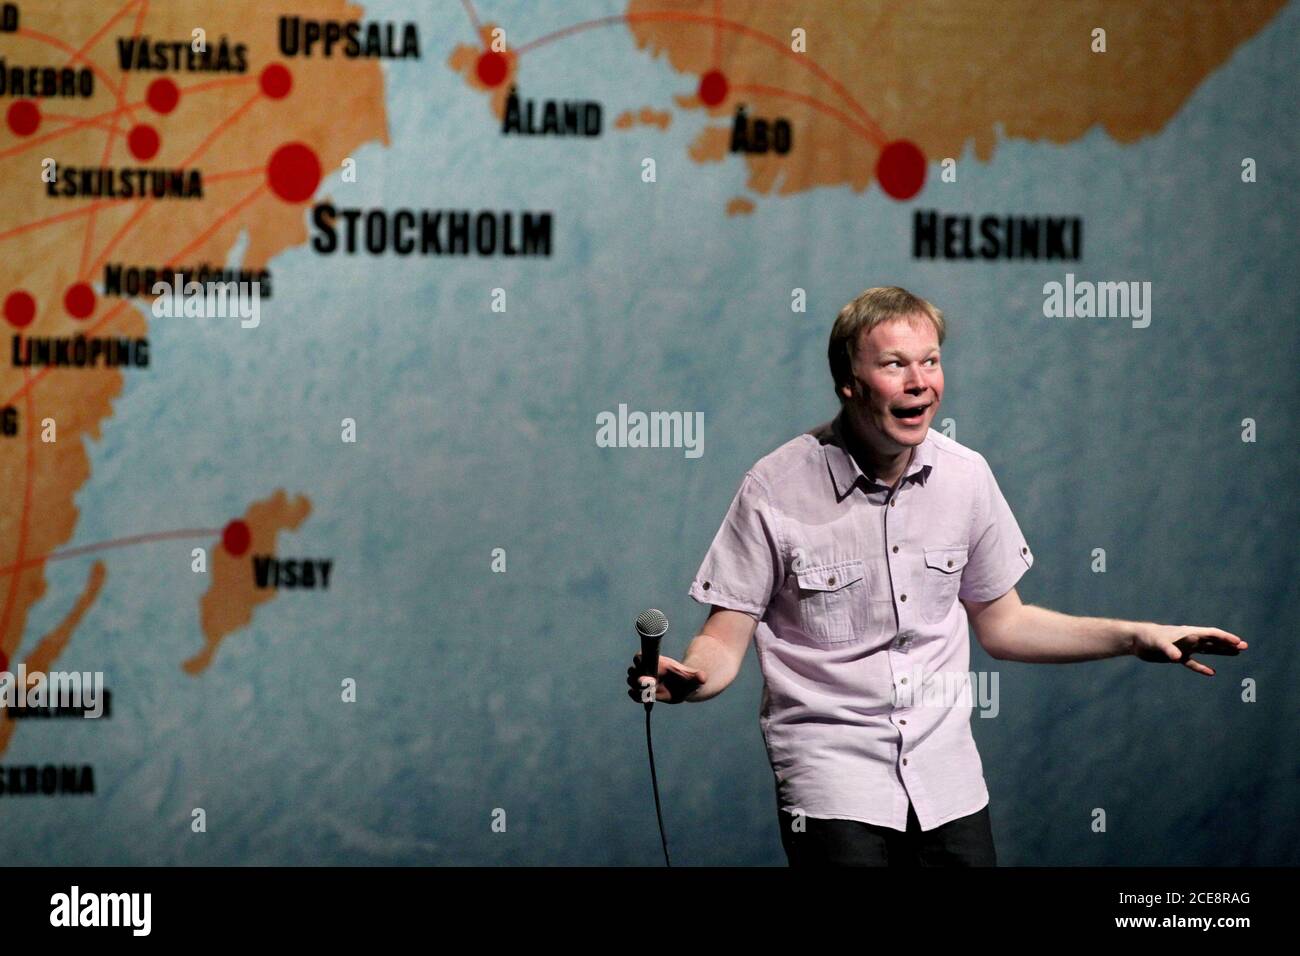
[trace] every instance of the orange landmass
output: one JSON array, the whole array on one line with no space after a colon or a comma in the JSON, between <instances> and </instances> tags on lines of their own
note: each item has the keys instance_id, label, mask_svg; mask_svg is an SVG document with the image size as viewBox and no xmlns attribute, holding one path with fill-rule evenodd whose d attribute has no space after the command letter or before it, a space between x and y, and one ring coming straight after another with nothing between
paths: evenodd
<instances>
[{"instance_id":1,"label":"orange landmass","mask_svg":"<svg viewBox=\"0 0 1300 956\"><path fill-rule=\"evenodd\" d=\"M106 577L106 567L102 561L96 561L92 566L82 593L75 604L56 628L43 637L35 648L23 662L29 675L38 672L49 673L52 664L67 645L83 616L99 595ZM6 715L0 722L0 755L6 750L15 727L15 722Z\"/></svg>"},{"instance_id":2,"label":"orange landmass","mask_svg":"<svg viewBox=\"0 0 1300 956\"><path fill-rule=\"evenodd\" d=\"M296 530L311 512L311 504L308 498L300 494L290 501L283 489L278 489L270 498L251 504L243 517L251 532L250 546L241 556L230 555L219 542L211 550L211 585L200 600L200 620L205 643L201 651L181 665L187 673L198 674L209 666L219 644L225 636L251 622L255 606L271 600L278 593L273 589L256 587L251 565L253 555L275 555L278 532Z\"/></svg>"},{"instance_id":3,"label":"orange landmass","mask_svg":"<svg viewBox=\"0 0 1300 956\"><path fill-rule=\"evenodd\" d=\"M679 108L703 108L727 124L704 129L689 151L697 162L715 161L728 155L731 118L742 103L750 117L788 118L793 126L793 148L788 154L745 154L750 190L788 195L819 186L846 186L861 192L873 181L876 160L885 144L902 138L914 142L930 160L960 156L971 143L978 160L989 161L999 138L1069 143L1098 125L1117 142L1130 143L1161 130L1203 80L1284 6L1286 0L1209 0L1193 4L1170 4L1162 0L1087 0L1048 4L1035 0L914 0L908 3L845 3L840 0L629 0L625 21L638 46L696 80L715 68L724 74L729 90L722 102L706 107L694 91L674 97ZM1106 30L1108 53L1092 53L1092 30ZM792 50L792 30L806 32L806 53Z\"/></svg>"},{"instance_id":4,"label":"orange landmass","mask_svg":"<svg viewBox=\"0 0 1300 956\"><path fill-rule=\"evenodd\" d=\"M518 72L518 56L507 48L499 52L506 62L506 72L503 80L492 86L485 84L478 76L477 67L481 56L489 50L497 24L485 21L478 30L482 45L460 44L454 47L447 60L448 67L462 76L472 89L492 93L489 101L491 112L499 119L503 119L505 114L505 104L511 89L516 83Z\"/></svg>"},{"instance_id":5,"label":"orange landmass","mask_svg":"<svg viewBox=\"0 0 1300 956\"><path fill-rule=\"evenodd\" d=\"M751 200L745 197L734 197L727 202L726 213L728 216L749 215L755 210L756 204Z\"/></svg>"},{"instance_id":6,"label":"orange landmass","mask_svg":"<svg viewBox=\"0 0 1300 956\"><path fill-rule=\"evenodd\" d=\"M75 281L102 282L104 260L146 266L224 261L242 232L249 237L241 266L259 270L273 255L306 241L306 205L284 202L267 187L264 167L275 148L298 141L314 149L326 177L368 140L388 143L383 76L378 60L319 56L282 58L278 51L278 5L171 0L159 3L117 4L21 4L20 32L3 34L7 64L64 66L75 51L98 68L93 98L41 99L42 125L33 136L20 137L0 122L0 302L13 290L24 290L36 300L36 319L21 332L28 336L112 335L132 338L147 335L147 320L134 303L100 297L90 318L73 320L63 308L64 293ZM19 435L0 438L0 570L0 642L0 654L11 657L20 645L29 610L47 589L41 559L71 539L79 517L74 496L91 475L83 438L102 439L101 427L124 383L120 369L25 369L9 362L9 334L17 331L0 319L5 359L0 365L0 408L13 405L19 412ZM204 174L204 199L143 201L47 197L40 173L45 156L63 167L197 168ZM116 40L136 33L160 41L187 41L201 24L211 47L223 37L248 46L246 73L121 71ZM313 19L360 19L363 8L338 0L299 0L291 12ZM163 75L181 90L176 109L163 116L144 104L148 83ZM128 150L126 132L139 122L156 128L162 147L151 160L139 161ZM263 95L258 80L263 68L281 62L292 75L292 89L282 100ZM57 443L33 438L46 417L57 422ZM130 375L184 374L154 362ZM50 221L95 206L95 213ZM95 118L92 125L75 125L74 118Z\"/></svg>"}]
</instances>

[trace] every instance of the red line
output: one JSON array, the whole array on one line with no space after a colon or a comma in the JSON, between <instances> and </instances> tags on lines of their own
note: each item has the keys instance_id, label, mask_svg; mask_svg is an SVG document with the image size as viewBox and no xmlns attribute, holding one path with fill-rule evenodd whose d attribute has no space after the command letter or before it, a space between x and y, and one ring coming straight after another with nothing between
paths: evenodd
<instances>
[{"instance_id":1,"label":"red line","mask_svg":"<svg viewBox=\"0 0 1300 956\"><path fill-rule=\"evenodd\" d=\"M241 76L209 81L178 89L182 95L231 86L245 85L258 82L256 77ZM0 158L22 154L42 143L65 136L75 131L75 128L65 128L34 139L26 140L15 146L0 152ZM87 117L74 117L87 125L92 121L100 121L118 117L133 110L148 105L145 99L128 104L123 102L121 106ZM45 118L50 118L50 114L43 114ZM122 132L120 126L116 132Z\"/></svg>"},{"instance_id":2,"label":"red line","mask_svg":"<svg viewBox=\"0 0 1300 956\"><path fill-rule=\"evenodd\" d=\"M868 140L879 145L884 144L875 138L870 130L842 112L827 104L808 95L763 84L740 84L730 87L734 92L751 92L763 95L782 96L800 101L813 108L826 113L836 118Z\"/></svg>"},{"instance_id":3,"label":"red line","mask_svg":"<svg viewBox=\"0 0 1300 956\"><path fill-rule=\"evenodd\" d=\"M263 95L259 89L212 130L209 134L190 155L180 162L180 167L187 167L205 151L218 134L235 122L238 118L255 104Z\"/></svg>"},{"instance_id":4,"label":"red line","mask_svg":"<svg viewBox=\"0 0 1300 956\"><path fill-rule=\"evenodd\" d=\"M86 275L85 265L89 256L97 219L97 215L92 213L83 236L82 250L77 273L80 278ZM115 96L116 105L119 111L125 108L133 122L135 116L126 102L126 89L129 76L124 76ZM107 162L117 135L117 129L110 131L106 141L100 164L103 167ZM137 12L132 35L138 37L147 5L147 0Z\"/></svg>"},{"instance_id":5,"label":"red line","mask_svg":"<svg viewBox=\"0 0 1300 956\"><path fill-rule=\"evenodd\" d=\"M263 182L240 200L229 210L220 217L194 241L168 258L164 263L164 267L174 266L176 260L187 254L240 210L255 199L268 188L267 183ZM127 307L128 300L123 299L101 317L83 330L81 334L89 337L107 324ZM56 366L45 366L36 374L30 377L20 389L7 398L4 404L11 404L17 399L30 392L42 379L55 370ZM25 378L28 371L24 368Z\"/></svg>"},{"instance_id":6,"label":"red line","mask_svg":"<svg viewBox=\"0 0 1300 956\"><path fill-rule=\"evenodd\" d=\"M119 86L113 82L99 65L94 61L75 50L65 42L56 38L40 32L21 27L16 31L17 35L29 38L55 47L70 55L72 61L80 61L86 64L107 86L112 91L121 93Z\"/></svg>"},{"instance_id":7,"label":"red line","mask_svg":"<svg viewBox=\"0 0 1300 956\"><path fill-rule=\"evenodd\" d=\"M266 173L267 167L265 165L241 170L210 174L205 177L205 183L212 183L231 179L242 178L253 175Z\"/></svg>"},{"instance_id":8,"label":"red line","mask_svg":"<svg viewBox=\"0 0 1300 956\"><path fill-rule=\"evenodd\" d=\"M212 225L186 246L169 257L163 263L164 267L171 267L175 265L177 260L189 254L195 248L203 243L213 233L232 218L241 210L255 200L270 187L266 182L262 182L216 219Z\"/></svg>"},{"instance_id":9,"label":"red line","mask_svg":"<svg viewBox=\"0 0 1300 956\"><path fill-rule=\"evenodd\" d=\"M515 55L520 56L526 51L583 30L620 23L646 21L675 21L697 23L709 23L735 31L767 45L804 66L826 83L850 105L881 143L889 141L874 120L845 87L830 74L804 54L795 53L780 40L744 24L723 18L671 11L649 11L644 13L615 15L581 22L543 36L513 49Z\"/></svg>"},{"instance_id":10,"label":"red line","mask_svg":"<svg viewBox=\"0 0 1300 956\"><path fill-rule=\"evenodd\" d=\"M537 47L569 35L599 26L606 26L627 23L631 14L622 14L603 17L577 23L545 35L522 45L511 49L519 57L529 49Z\"/></svg>"},{"instance_id":11,"label":"red line","mask_svg":"<svg viewBox=\"0 0 1300 956\"><path fill-rule=\"evenodd\" d=\"M0 576L12 574L16 571L41 565L46 562L67 559L105 550L164 540L194 537L212 537L222 534L223 528L215 529L181 529L170 531L149 533L107 540L79 547L53 552L42 557L29 558L24 561L0 568Z\"/></svg>"},{"instance_id":12,"label":"red line","mask_svg":"<svg viewBox=\"0 0 1300 956\"><path fill-rule=\"evenodd\" d=\"M175 266L177 260L188 254L241 210L257 198L270 187L264 181L224 213L210 226L193 241L167 258L163 264L164 268ZM123 299L101 317L83 330L81 334L88 338L106 325L127 307L129 300ZM44 366L39 372L26 381L24 385L7 399L4 404L9 404L26 394L47 375L56 370L57 366ZM24 376L28 371L24 366Z\"/></svg>"},{"instance_id":13,"label":"red line","mask_svg":"<svg viewBox=\"0 0 1300 956\"><path fill-rule=\"evenodd\" d=\"M97 219L97 212L93 209L83 236L82 250L77 273L79 278L86 274L85 265L89 256ZM100 164L101 168L106 164L116 137L116 131L110 131L105 144ZM120 109L124 98L120 90L115 99ZM141 208L147 208L148 201L147 198Z\"/></svg>"},{"instance_id":14,"label":"red line","mask_svg":"<svg viewBox=\"0 0 1300 956\"><path fill-rule=\"evenodd\" d=\"M86 118L59 114L42 113L42 119L66 123L75 128L92 127L114 132L121 132L116 125L98 120L93 117Z\"/></svg>"},{"instance_id":15,"label":"red line","mask_svg":"<svg viewBox=\"0 0 1300 956\"><path fill-rule=\"evenodd\" d=\"M476 39L481 39L481 26L470 0L462 0L465 9L474 28Z\"/></svg>"},{"instance_id":16,"label":"red line","mask_svg":"<svg viewBox=\"0 0 1300 956\"><path fill-rule=\"evenodd\" d=\"M125 106L132 121L136 121L131 105L126 103L127 88L132 74L125 71L118 89L118 103L119 107ZM149 3L145 0L141 4L136 16L132 29L131 37L139 39L141 28Z\"/></svg>"},{"instance_id":17,"label":"red line","mask_svg":"<svg viewBox=\"0 0 1300 956\"><path fill-rule=\"evenodd\" d=\"M129 0L124 5L89 38L69 61L71 62L84 54L109 28L115 22L132 6L136 3L141 2L141 0Z\"/></svg>"},{"instance_id":18,"label":"red line","mask_svg":"<svg viewBox=\"0 0 1300 956\"><path fill-rule=\"evenodd\" d=\"M28 523L33 480L34 446L35 429L29 425L35 421L32 397L29 390L25 398L25 418L27 437L27 452L25 464L25 481L16 564L20 567L24 560L27 543ZM0 616L0 642L7 634L11 612L21 576L21 571L17 571L12 576L3 612ZM24 379L28 379L28 369L23 367Z\"/></svg>"},{"instance_id":19,"label":"red line","mask_svg":"<svg viewBox=\"0 0 1300 956\"><path fill-rule=\"evenodd\" d=\"M0 158L6 158L10 156L19 155L43 143L77 132L78 127L66 127L53 132L21 143L0 152Z\"/></svg>"},{"instance_id":20,"label":"red line","mask_svg":"<svg viewBox=\"0 0 1300 956\"><path fill-rule=\"evenodd\" d=\"M44 219L26 223L4 232L0 234L0 241L31 230L55 224L59 222L92 214L104 206L147 201L140 197L107 199Z\"/></svg>"},{"instance_id":21,"label":"red line","mask_svg":"<svg viewBox=\"0 0 1300 956\"><path fill-rule=\"evenodd\" d=\"M234 76L230 77L210 80L184 87L178 87L179 91L182 95L205 91L213 89L257 83L259 77L251 76Z\"/></svg>"},{"instance_id":22,"label":"red line","mask_svg":"<svg viewBox=\"0 0 1300 956\"><path fill-rule=\"evenodd\" d=\"M34 482L35 429L27 427L24 493L16 562L0 572L12 576L0 622L0 642L6 636L23 570L30 567L40 567L45 561L63 559L107 549L169 538L216 535L220 529L189 529L132 536L53 553L37 559L25 559ZM84 118L50 114L47 119L70 124L66 129L24 144L16 150L0 153L0 157L29 149L39 143L88 127L106 129L108 133L101 165L106 163L119 130L115 121L123 111L133 117L134 104L125 103L129 74L116 86L85 52L133 5L139 2L133 33L137 37L148 5L147 0L130 0L78 50L73 50L64 42L35 31L20 29L18 34L62 49L70 55L70 62L85 62L115 95L116 108L112 113L113 122L104 122L108 117ZM106 200L35 223L28 223L0 235L0 239L84 215L89 217L82 252L82 273L88 256L97 211L103 206L130 200ZM166 260L167 267L202 243L268 188L264 181L220 216L191 243ZM210 133L181 165L187 166L206 150L218 134L229 126L259 98L260 92L239 107ZM28 368L23 367L24 384L9 403L20 395L24 397L27 423L35 422L32 387L54 367L46 367L33 377ZM82 334L90 334L107 324L127 306L123 299ZM264 167L217 174L209 179L228 179L263 173ZM193 86L189 92L229 85L230 81L214 81ZM139 218L149 205L148 200L128 221L128 225Z\"/></svg>"},{"instance_id":23,"label":"red line","mask_svg":"<svg viewBox=\"0 0 1300 956\"><path fill-rule=\"evenodd\" d=\"M720 67L721 61L721 32L715 21L713 32L713 43L712 66L716 69ZM721 0L715 0L714 5L714 21L721 20Z\"/></svg>"},{"instance_id":24,"label":"red line","mask_svg":"<svg viewBox=\"0 0 1300 956\"><path fill-rule=\"evenodd\" d=\"M93 262L88 270L85 268L85 255L78 272L79 279L88 280L98 269L101 264L110 256L112 251L134 224L139 221L156 200L147 197L106 244L99 257Z\"/></svg>"},{"instance_id":25,"label":"red line","mask_svg":"<svg viewBox=\"0 0 1300 956\"><path fill-rule=\"evenodd\" d=\"M253 201L269 188L267 183L263 182L243 197L238 202L219 217L193 241L167 258L163 264L165 268L175 266L177 260L188 254L242 209ZM102 328L126 308L130 300L122 299L100 318L85 328L81 333L88 338ZM26 394L47 375L56 369L56 366L45 366L6 400L4 404L11 404L18 398ZM25 377L28 372L24 366Z\"/></svg>"},{"instance_id":26,"label":"red line","mask_svg":"<svg viewBox=\"0 0 1300 956\"><path fill-rule=\"evenodd\" d=\"M104 247L89 268L81 267L77 275L84 279L89 279L109 257L116 246L125 236L132 226L138 222L157 200L148 199L140 208L136 210ZM219 133L234 122L240 115L248 110L262 95L260 89L214 128L192 153L179 164L182 169L190 166L211 144Z\"/></svg>"}]
</instances>

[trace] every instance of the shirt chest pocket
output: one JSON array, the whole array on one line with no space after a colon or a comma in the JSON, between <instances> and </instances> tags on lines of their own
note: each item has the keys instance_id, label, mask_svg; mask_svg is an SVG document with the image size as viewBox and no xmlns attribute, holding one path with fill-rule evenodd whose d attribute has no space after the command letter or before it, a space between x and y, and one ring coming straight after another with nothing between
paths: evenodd
<instances>
[{"instance_id":1,"label":"shirt chest pocket","mask_svg":"<svg viewBox=\"0 0 1300 956\"><path fill-rule=\"evenodd\" d=\"M968 561L968 546L953 547L934 547L925 549L925 566L923 571L921 616L926 623L939 623L945 618L956 601L960 587L962 571Z\"/></svg>"},{"instance_id":2,"label":"shirt chest pocket","mask_svg":"<svg viewBox=\"0 0 1300 956\"><path fill-rule=\"evenodd\" d=\"M846 643L863 637L868 608L869 584L863 559L854 559L834 563L795 569L800 627L811 640L818 644L829 645Z\"/></svg>"}]
</instances>

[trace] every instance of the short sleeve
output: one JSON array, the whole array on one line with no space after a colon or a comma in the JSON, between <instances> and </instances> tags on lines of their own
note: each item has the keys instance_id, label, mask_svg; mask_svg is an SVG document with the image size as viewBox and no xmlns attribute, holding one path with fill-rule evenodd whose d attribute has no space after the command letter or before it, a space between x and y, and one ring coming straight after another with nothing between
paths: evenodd
<instances>
[{"instance_id":1,"label":"short sleeve","mask_svg":"<svg viewBox=\"0 0 1300 956\"><path fill-rule=\"evenodd\" d=\"M1007 593L1033 564L1033 556L986 460L981 455L979 463L973 523L969 539L968 560L963 570L959 597L964 600L991 601Z\"/></svg>"},{"instance_id":2,"label":"short sleeve","mask_svg":"<svg viewBox=\"0 0 1300 956\"><path fill-rule=\"evenodd\" d=\"M761 619L782 582L783 565L777 519L766 488L752 473L747 473L689 589L689 596L698 602L745 612Z\"/></svg>"}]
</instances>

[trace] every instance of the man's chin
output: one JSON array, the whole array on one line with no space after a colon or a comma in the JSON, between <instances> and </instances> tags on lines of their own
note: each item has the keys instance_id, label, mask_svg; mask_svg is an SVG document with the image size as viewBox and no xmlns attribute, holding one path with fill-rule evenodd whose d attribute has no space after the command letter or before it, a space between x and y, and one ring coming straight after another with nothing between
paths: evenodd
<instances>
[{"instance_id":1,"label":"man's chin","mask_svg":"<svg viewBox=\"0 0 1300 956\"><path fill-rule=\"evenodd\" d=\"M891 422L887 432L888 436L899 445L907 447L913 447L922 443L927 435L932 416L923 416L917 424L911 426L903 425L896 421Z\"/></svg>"},{"instance_id":2,"label":"man's chin","mask_svg":"<svg viewBox=\"0 0 1300 956\"><path fill-rule=\"evenodd\" d=\"M904 426L887 411L881 416L876 416L865 420L866 434L859 433L857 437L862 440L878 454L897 455L902 449L916 447L923 442L929 429L929 423L935 418L932 410L922 417L922 423L912 427Z\"/></svg>"}]
</instances>

